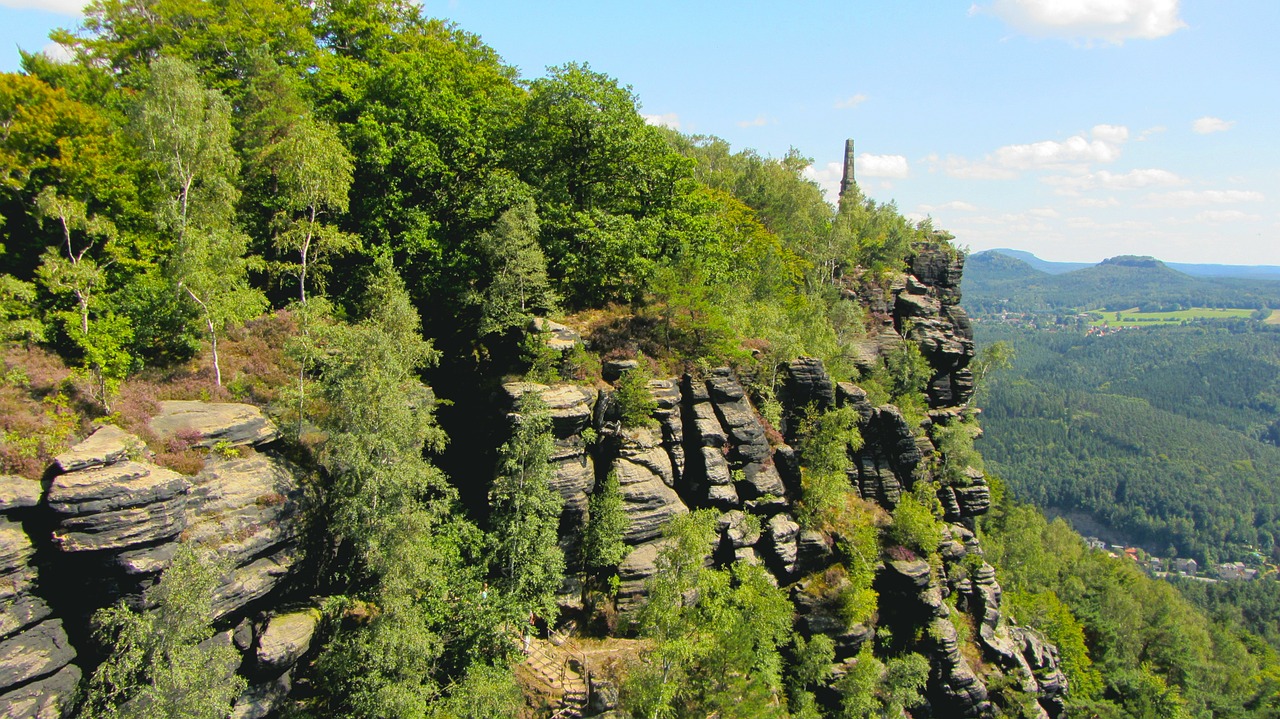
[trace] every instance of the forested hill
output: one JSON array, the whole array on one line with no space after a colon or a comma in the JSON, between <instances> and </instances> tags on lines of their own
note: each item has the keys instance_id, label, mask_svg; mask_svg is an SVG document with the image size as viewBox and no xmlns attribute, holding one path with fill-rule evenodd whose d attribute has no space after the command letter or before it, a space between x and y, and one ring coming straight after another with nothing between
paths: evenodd
<instances>
[{"instance_id":1,"label":"forested hill","mask_svg":"<svg viewBox=\"0 0 1280 719\"><path fill-rule=\"evenodd\" d=\"M1251 328L1170 327L1095 336L1072 332L1029 331L987 323L979 326L980 343L1007 342L1016 354L1012 368L991 378L984 401L984 453L1019 496L1057 511L1095 518L1115 540L1141 544L1160 556L1193 556L1202 562L1247 559L1254 551L1273 557L1280 530L1280 448L1275 443L1280 422L1280 333L1262 324Z\"/></svg>"},{"instance_id":2,"label":"forested hill","mask_svg":"<svg viewBox=\"0 0 1280 719\"><path fill-rule=\"evenodd\" d=\"M24 71L0 77L0 715L20 717L352 717L363 719L974 717L1269 717L1280 702L1280 658L1231 616L1210 617L1130 565L1091 550L1068 528L1009 498L976 450L974 326L958 302L965 257L948 234L864 196L854 182L830 205L795 151L779 159L646 124L627 85L577 62L525 79L477 36L399 0L124 3L102 0L87 7L84 29L56 35L74 61L24 56Z\"/></svg>"},{"instance_id":3,"label":"forested hill","mask_svg":"<svg viewBox=\"0 0 1280 719\"><path fill-rule=\"evenodd\" d=\"M974 253L968 260L964 290L964 304L974 314L996 314L1000 312L1057 312L1105 309L1114 311L1133 308L1164 309L1203 307L1259 308L1280 306L1280 281L1214 277L1195 277L1176 270L1153 258L1126 256L1111 258L1097 265L1051 274L997 250Z\"/></svg>"},{"instance_id":4,"label":"forested hill","mask_svg":"<svg viewBox=\"0 0 1280 719\"><path fill-rule=\"evenodd\" d=\"M1280 280L1280 266L1264 265L1231 265L1200 263L1185 263L1165 262L1167 266L1179 272L1196 277L1208 277ZM1035 269L1052 274L1059 274L1089 267L1094 263L1083 262L1064 262L1043 260L1030 252L1005 248L1000 248L989 251L1022 261Z\"/></svg>"}]
</instances>

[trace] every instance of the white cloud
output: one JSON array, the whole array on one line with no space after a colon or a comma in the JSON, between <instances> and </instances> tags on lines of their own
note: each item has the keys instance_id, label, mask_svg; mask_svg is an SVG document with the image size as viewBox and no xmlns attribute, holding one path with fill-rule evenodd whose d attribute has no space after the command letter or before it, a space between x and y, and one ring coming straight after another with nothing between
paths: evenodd
<instances>
[{"instance_id":1,"label":"white cloud","mask_svg":"<svg viewBox=\"0 0 1280 719\"><path fill-rule=\"evenodd\" d=\"M775 121L763 115L761 115L751 120L738 121L736 124L740 127L746 128L749 127L758 127L773 123Z\"/></svg>"},{"instance_id":2,"label":"white cloud","mask_svg":"<svg viewBox=\"0 0 1280 719\"><path fill-rule=\"evenodd\" d=\"M906 179L910 175L909 165L906 157L901 155L876 155L868 153L862 153L855 158L855 178L868 177L902 179Z\"/></svg>"},{"instance_id":3,"label":"white cloud","mask_svg":"<svg viewBox=\"0 0 1280 719\"><path fill-rule=\"evenodd\" d=\"M1080 198L1074 203L1081 207L1094 208L1106 208L1119 206L1120 202L1114 197L1108 197L1104 199L1096 198Z\"/></svg>"},{"instance_id":4,"label":"white cloud","mask_svg":"<svg viewBox=\"0 0 1280 719\"><path fill-rule=\"evenodd\" d=\"M1114 173L1104 170L1094 173L1052 176L1045 177L1042 181L1057 188L1056 193L1064 195L1076 195L1080 192L1099 188L1110 189L1138 189L1150 187L1165 187L1185 184L1188 180L1170 171L1154 168L1133 169L1125 173Z\"/></svg>"},{"instance_id":5,"label":"white cloud","mask_svg":"<svg viewBox=\"0 0 1280 719\"><path fill-rule=\"evenodd\" d=\"M1088 41L1098 40L1119 45L1129 39L1153 39L1167 36L1187 26L1179 17L1179 0L995 0L988 6L971 5L970 13L985 12L991 13L1018 31L1027 35L1060 37Z\"/></svg>"},{"instance_id":6,"label":"white cloud","mask_svg":"<svg viewBox=\"0 0 1280 719\"><path fill-rule=\"evenodd\" d=\"M1098 124L1090 130L1091 139L1082 133L1061 141L1049 140L1034 143L1005 145L977 161L955 156L947 156L944 160L933 154L925 159L931 163L931 171L941 169L951 176L962 179L1012 179L1017 177L1019 171L1048 169L1071 170L1083 173L1089 164L1113 162L1120 157L1122 145L1129 139L1129 129L1120 125Z\"/></svg>"},{"instance_id":7,"label":"white cloud","mask_svg":"<svg viewBox=\"0 0 1280 719\"><path fill-rule=\"evenodd\" d=\"M80 16L88 0L0 0L0 6L18 9L32 9L72 16Z\"/></svg>"},{"instance_id":8,"label":"white cloud","mask_svg":"<svg viewBox=\"0 0 1280 719\"><path fill-rule=\"evenodd\" d=\"M1158 125L1144 130L1139 133L1135 139L1137 141L1144 141L1157 134L1165 132L1168 129L1164 126L1160 126Z\"/></svg>"},{"instance_id":9,"label":"white cloud","mask_svg":"<svg viewBox=\"0 0 1280 719\"><path fill-rule=\"evenodd\" d=\"M1129 129L1125 126L1105 124L1099 124L1092 128L1091 133L1094 139L1116 145L1123 144L1129 137Z\"/></svg>"},{"instance_id":10,"label":"white cloud","mask_svg":"<svg viewBox=\"0 0 1280 719\"><path fill-rule=\"evenodd\" d=\"M42 48L41 53L56 63L66 63L71 61L74 57L70 49L60 43L50 42Z\"/></svg>"},{"instance_id":11,"label":"white cloud","mask_svg":"<svg viewBox=\"0 0 1280 719\"><path fill-rule=\"evenodd\" d=\"M856 107L867 100L868 98L865 94L857 93L847 98L840 100L835 103L834 107L838 109L847 109Z\"/></svg>"},{"instance_id":12,"label":"white cloud","mask_svg":"<svg viewBox=\"0 0 1280 719\"><path fill-rule=\"evenodd\" d=\"M990 162L982 161L971 161L962 157L950 155L943 159L931 157L934 167L931 167L931 171L939 167L948 175L960 179L983 180L996 180L1013 179L1017 177L1017 172L1005 168L999 167Z\"/></svg>"},{"instance_id":13,"label":"white cloud","mask_svg":"<svg viewBox=\"0 0 1280 719\"><path fill-rule=\"evenodd\" d=\"M1198 134L1207 134L1229 130L1235 123L1235 121L1228 121L1209 116L1205 116L1195 120L1192 124L1193 131Z\"/></svg>"},{"instance_id":14,"label":"white cloud","mask_svg":"<svg viewBox=\"0 0 1280 719\"><path fill-rule=\"evenodd\" d=\"M1061 142L1050 140L1027 144L1008 145L997 149L994 154L995 161L1003 167L1020 170L1059 167L1082 163L1111 162L1119 158L1121 145L1128 137L1128 129L1122 126L1098 125L1093 130L1094 139L1090 140L1081 135L1073 136Z\"/></svg>"},{"instance_id":15,"label":"white cloud","mask_svg":"<svg viewBox=\"0 0 1280 719\"><path fill-rule=\"evenodd\" d=\"M1170 192L1148 194L1142 206L1157 208L1240 203L1245 202L1262 202L1265 198L1263 194L1256 191L1234 190L1183 190Z\"/></svg>"},{"instance_id":16,"label":"white cloud","mask_svg":"<svg viewBox=\"0 0 1280 719\"><path fill-rule=\"evenodd\" d=\"M966 212L973 212L978 210L978 207L970 203L963 201L956 200L944 203L940 205L933 205L923 204L918 207L920 211L926 213L932 213L938 211L944 211L948 210Z\"/></svg>"},{"instance_id":17,"label":"white cloud","mask_svg":"<svg viewBox=\"0 0 1280 719\"><path fill-rule=\"evenodd\" d=\"M641 114L647 124L655 126L661 126L679 130L681 126L681 122L677 113L666 113L662 114Z\"/></svg>"},{"instance_id":18,"label":"white cloud","mask_svg":"<svg viewBox=\"0 0 1280 719\"><path fill-rule=\"evenodd\" d=\"M1197 221L1208 222L1215 222L1256 221L1262 219L1259 215L1247 213L1237 210L1205 210L1195 215L1193 219Z\"/></svg>"},{"instance_id":19,"label":"white cloud","mask_svg":"<svg viewBox=\"0 0 1280 719\"><path fill-rule=\"evenodd\" d=\"M802 172L803 177L817 183L829 200L833 202L839 196L840 182L843 176L843 164L838 162L830 162L820 169L812 165L805 168Z\"/></svg>"},{"instance_id":20,"label":"white cloud","mask_svg":"<svg viewBox=\"0 0 1280 719\"><path fill-rule=\"evenodd\" d=\"M1052 207L1042 207L1040 208L1033 208L1027 211L1027 214L1031 216L1050 219L1054 219L1060 217L1060 213Z\"/></svg>"}]
</instances>

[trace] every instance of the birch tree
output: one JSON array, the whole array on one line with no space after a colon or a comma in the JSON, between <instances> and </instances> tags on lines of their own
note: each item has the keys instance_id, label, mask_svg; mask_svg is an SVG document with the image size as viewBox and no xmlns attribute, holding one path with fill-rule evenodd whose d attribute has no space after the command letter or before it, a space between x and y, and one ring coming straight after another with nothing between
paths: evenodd
<instances>
[{"instance_id":1,"label":"birch tree","mask_svg":"<svg viewBox=\"0 0 1280 719\"><path fill-rule=\"evenodd\" d=\"M179 291L197 306L208 333L216 382L222 385L218 340L228 325L246 320L260 312L266 304L262 294L248 285L247 237L234 226L237 191L234 182L240 166L232 148L231 106L219 91L202 88L194 67L180 60L163 56L151 63L151 76L138 107L136 120L146 158L151 161L163 196L157 220L173 241L172 270Z\"/></svg>"}]
</instances>

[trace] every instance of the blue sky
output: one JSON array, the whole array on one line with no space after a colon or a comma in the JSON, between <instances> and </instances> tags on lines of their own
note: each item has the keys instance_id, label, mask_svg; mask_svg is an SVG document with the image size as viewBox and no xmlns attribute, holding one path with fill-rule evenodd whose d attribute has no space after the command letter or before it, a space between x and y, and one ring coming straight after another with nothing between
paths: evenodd
<instances>
[{"instance_id":1,"label":"blue sky","mask_svg":"<svg viewBox=\"0 0 1280 719\"><path fill-rule=\"evenodd\" d=\"M929 0L810 2L521 2L425 1L427 11L476 33L529 78L551 65L581 60L633 87L650 119L777 156L794 146L815 162L809 174L826 188L836 186L845 137L855 138L858 180L870 195L914 216L928 216L974 250L1003 246L1029 250L1049 260L1095 261L1119 254L1150 254L1169 261L1280 265L1280 46L1273 37L1280 24L1280 4L1272 0L980 0L976 3ZM16 68L16 46L40 50L50 27L75 25L77 0L0 0L0 70Z\"/></svg>"}]
</instances>

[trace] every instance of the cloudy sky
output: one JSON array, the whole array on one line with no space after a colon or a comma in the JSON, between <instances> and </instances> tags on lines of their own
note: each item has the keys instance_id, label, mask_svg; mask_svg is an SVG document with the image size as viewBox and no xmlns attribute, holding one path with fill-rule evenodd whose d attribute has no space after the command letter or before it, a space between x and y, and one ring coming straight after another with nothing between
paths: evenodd
<instances>
[{"instance_id":1,"label":"cloudy sky","mask_svg":"<svg viewBox=\"0 0 1280 719\"><path fill-rule=\"evenodd\" d=\"M551 65L582 60L632 86L651 121L725 139L776 157L794 146L814 162L809 172L834 198L845 137L856 140L858 180L870 195L914 216L930 216L970 248L1015 247L1055 260L1094 261L1119 254L1150 254L1169 261L1280 265L1280 42L1280 3L1273 0L856 0L779 3L717 0L637 2L425 0L427 10L479 35L529 78ZM16 68L17 48L42 49L49 28L77 24L76 0L0 0L0 70Z\"/></svg>"}]
</instances>

